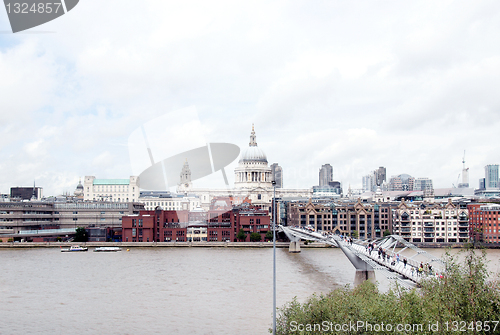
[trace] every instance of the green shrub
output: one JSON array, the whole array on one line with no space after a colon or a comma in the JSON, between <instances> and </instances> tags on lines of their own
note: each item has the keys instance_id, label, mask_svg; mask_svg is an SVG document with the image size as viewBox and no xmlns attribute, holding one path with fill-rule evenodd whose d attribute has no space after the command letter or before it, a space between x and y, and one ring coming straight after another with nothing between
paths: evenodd
<instances>
[{"instance_id":1,"label":"green shrub","mask_svg":"<svg viewBox=\"0 0 500 335\"><path fill-rule=\"evenodd\" d=\"M486 257L484 251L479 256L472 248L464 251L465 259L459 263L458 256L451 256L447 253L444 258L446 270L443 278L434 277L423 280L421 288L405 291L396 286L386 293L380 293L375 284L367 281L353 289L347 286L323 295L314 295L302 304L295 299L280 309L277 321L277 334L381 334L385 333L400 334L457 334L464 324L466 334L489 334L500 333L500 326L494 331L495 324L490 322L500 320L500 288L498 282L489 280L490 275L486 267ZM377 331L369 328L368 325L410 325L414 328L410 331ZM349 328L345 331L336 331L328 326L351 324L358 325L358 322L364 322L365 327L357 328ZM485 331L484 321L489 321L490 331ZM314 324L328 328L313 329ZM303 325L302 330L296 325Z\"/></svg>"}]
</instances>

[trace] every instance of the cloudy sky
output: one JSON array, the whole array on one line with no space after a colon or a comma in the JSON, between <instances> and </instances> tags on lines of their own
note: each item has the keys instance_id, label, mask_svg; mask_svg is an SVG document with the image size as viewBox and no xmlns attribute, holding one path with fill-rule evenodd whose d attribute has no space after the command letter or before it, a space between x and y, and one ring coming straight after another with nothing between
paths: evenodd
<instances>
[{"instance_id":1,"label":"cloudy sky","mask_svg":"<svg viewBox=\"0 0 500 335\"><path fill-rule=\"evenodd\" d=\"M203 137L206 142L229 142L245 148L254 122L258 143L272 163L277 162L283 167L285 187L309 187L318 183L318 170L322 164L329 163L334 167L334 178L354 188L361 188L361 177L380 166L385 166L389 176L403 173L433 179L435 187L450 187L458 181L464 149L472 186L477 187L486 164L500 164L500 42L500 2L496 1L177 1L82 0L73 10L56 20L21 33L12 34L5 9L0 8L0 193L8 193L11 186L31 186L35 180L47 196L73 191L80 177L91 175L101 178L126 178L134 173L129 152L129 136L142 125L187 107L195 109L203 132L185 130L185 136ZM166 120L165 131L172 139L161 140L174 153L180 142ZM222 182L219 174L195 182L196 187ZM236 162L225 169L232 182Z\"/></svg>"}]
</instances>

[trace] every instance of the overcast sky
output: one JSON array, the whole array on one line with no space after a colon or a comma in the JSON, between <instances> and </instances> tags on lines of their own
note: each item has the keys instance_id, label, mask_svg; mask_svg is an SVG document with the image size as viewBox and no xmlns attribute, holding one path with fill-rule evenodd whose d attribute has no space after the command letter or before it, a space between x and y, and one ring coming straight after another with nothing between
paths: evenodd
<instances>
[{"instance_id":1,"label":"overcast sky","mask_svg":"<svg viewBox=\"0 0 500 335\"><path fill-rule=\"evenodd\" d=\"M449 187L458 181L464 149L472 186L477 188L486 164L500 164L500 1L495 1L174 1L82 0L71 12L53 21L22 33L12 34L5 9L0 8L0 192L8 193L11 186L42 186L46 196L74 191L80 177L91 175L101 178L128 178L133 172L127 138L141 125L183 108L196 108L205 141L234 143L244 150L248 145L251 127L254 122L259 147L265 152L270 163L278 162L284 168L284 187L307 188L318 183L318 171L322 164L329 163L334 167L334 178L346 187L361 188L361 177L380 166L386 166L388 177L404 173L432 179L436 188ZM194 182L194 186L221 185L222 178L218 175ZM225 169L231 183L237 160Z\"/></svg>"}]
</instances>

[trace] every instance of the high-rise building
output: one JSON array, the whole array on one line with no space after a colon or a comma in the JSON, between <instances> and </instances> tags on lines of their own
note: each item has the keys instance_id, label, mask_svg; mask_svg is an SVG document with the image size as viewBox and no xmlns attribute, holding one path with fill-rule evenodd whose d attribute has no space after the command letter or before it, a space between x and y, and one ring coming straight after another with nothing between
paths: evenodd
<instances>
[{"instance_id":1,"label":"high-rise building","mask_svg":"<svg viewBox=\"0 0 500 335\"><path fill-rule=\"evenodd\" d=\"M375 182L375 178L373 173L362 177L362 188L363 192L373 192L374 190L374 186L376 189Z\"/></svg>"},{"instance_id":2,"label":"high-rise building","mask_svg":"<svg viewBox=\"0 0 500 335\"><path fill-rule=\"evenodd\" d=\"M376 184L377 186L381 186L385 181L386 183L386 168L384 167L380 167L375 171L376 179Z\"/></svg>"},{"instance_id":3,"label":"high-rise building","mask_svg":"<svg viewBox=\"0 0 500 335\"><path fill-rule=\"evenodd\" d=\"M333 181L333 167L329 164L323 164L319 172L319 186L328 186L329 182Z\"/></svg>"},{"instance_id":4,"label":"high-rise building","mask_svg":"<svg viewBox=\"0 0 500 335\"><path fill-rule=\"evenodd\" d=\"M493 165L486 165L485 168L485 187L486 189L493 188L498 188L499 184L499 167L498 163Z\"/></svg>"},{"instance_id":5,"label":"high-rise building","mask_svg":"<svg viewBox=\"0 0 500 335\"><path fill-rule=\"evenodd\" d=\"M278 163L273 163L271 166L272 178L276 183L276 187L279 188L283 188L283 172L282 167L277 164Z\"/></svg>"},{"instance_id":6,"label":"high-rise building","mask_svg":"<svg viewBox=\"0 0 500 335\"><path fill-rule=\"evenodd\" d=\"M485 178L480 178L479 181L479 188L480 190L484 190L486 188L485 185Z\"/></svg>"},{"instance_id":7,"label":"high-rise building","mask_svg":"<svg viewBox=\"0 0 500 335\"><path fill-rule=\"evenodd\" d=\"M389 191L413 191L415 178L407 174L402 174L400 175L391 177L390 181L389 182Z\"/></svg>"},{"instance_id":8,"label":"high-rise building","mask_svg":"<svg viewBox=\"0 0 500 335\"><path fill-rule=\"evenodd\" d=\"M378 169L373 171L369 174L365 176L362 177L362 188L364 192L376 192L379 186L381 186L385 181L386 183L386 168L384 167L379 167Z\"/></svg>"},{"instance_id":9,"label":"high-rise building","mask_svg":"<svg viewBox=\"0 0 500 335\"><path fill-rule=\"evenodd\" d=\"M431 179L427 178L417 178L416 180L415 178L413 190L416 191L420 191L429 192L433 190L433 184Z\"/></svg>"}]
</instances>

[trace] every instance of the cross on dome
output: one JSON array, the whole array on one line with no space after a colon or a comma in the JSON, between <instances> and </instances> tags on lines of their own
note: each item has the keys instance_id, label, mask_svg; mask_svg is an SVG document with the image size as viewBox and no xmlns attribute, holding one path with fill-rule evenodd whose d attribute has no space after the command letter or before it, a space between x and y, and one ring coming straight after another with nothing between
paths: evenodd
<instances>
[{"instance_id":1,"label":"cross on dome","mask_svg":"<svg viewBox=\"0 0 500 335\"><path fill-rule=\"evenodd\" d=\"M257 146L255 133L254 128L254 124L252 124L252 131L250 137L250 141L249 146Z\"/></svg>"}]
</instances>

